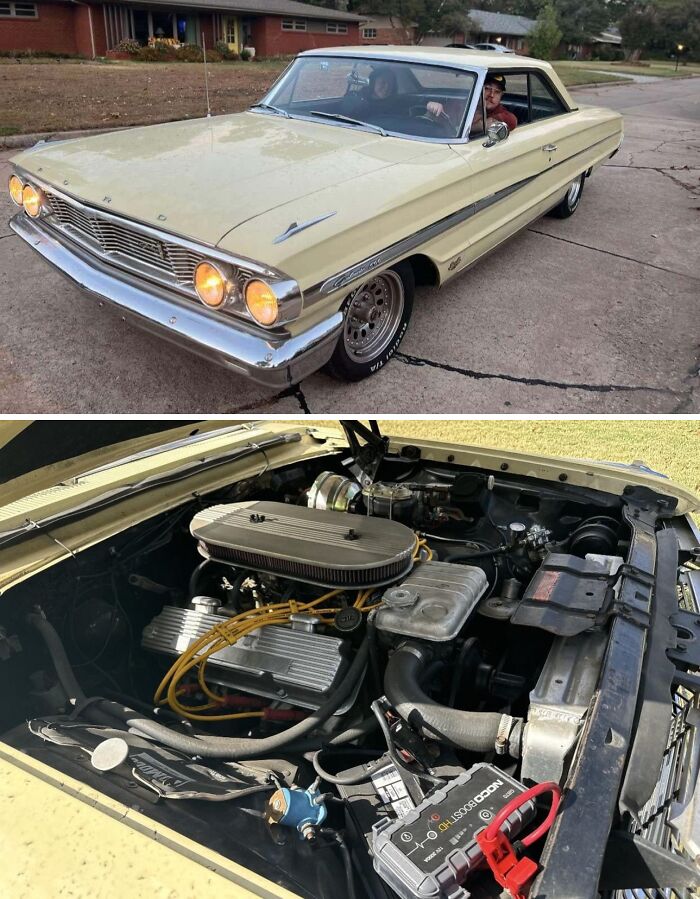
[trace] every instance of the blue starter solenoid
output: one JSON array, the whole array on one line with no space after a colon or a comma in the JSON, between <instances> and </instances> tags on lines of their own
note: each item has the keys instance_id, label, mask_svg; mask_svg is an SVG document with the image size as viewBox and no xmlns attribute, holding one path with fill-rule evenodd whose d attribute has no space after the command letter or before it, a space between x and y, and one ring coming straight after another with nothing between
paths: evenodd
<instances>
[{"instance_id":1,"label":"blue starter solenoid","mask_svg":"<svg viewBox=\"0 0 700 899\"><path fill-rule=\"evenodd\" d=\"M318 780L305 790L296 787L290 788L283 787L276 790L269 799L266 808L266 816L268 823L281 825L295 828L301 838L311 840L315 838L315 831L326 819L327 811L324 799L318 788Z\"/></svg>"}]
</instances>

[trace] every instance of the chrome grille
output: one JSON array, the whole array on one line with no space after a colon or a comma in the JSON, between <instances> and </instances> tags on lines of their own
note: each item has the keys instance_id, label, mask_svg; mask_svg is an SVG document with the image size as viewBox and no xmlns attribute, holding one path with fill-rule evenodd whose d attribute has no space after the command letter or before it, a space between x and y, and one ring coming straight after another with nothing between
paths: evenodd
<instances>
[{"instance_id":1,"label":"chrome grille","mask_svg":"<svg viewBox=\"0 0 700 899\"><path fill-rule=\"evenodd\" d=\"M64 199L47 192L46 197L52 212L60 225L78 232L78 236L84 237L96 244L104 255L117 255L140 263L144 263L172 276L182 286L193 286L195 266L206 257L179 244L167 242L141 233L134 229L85 212Z\"/></svg>"}]
</instances>

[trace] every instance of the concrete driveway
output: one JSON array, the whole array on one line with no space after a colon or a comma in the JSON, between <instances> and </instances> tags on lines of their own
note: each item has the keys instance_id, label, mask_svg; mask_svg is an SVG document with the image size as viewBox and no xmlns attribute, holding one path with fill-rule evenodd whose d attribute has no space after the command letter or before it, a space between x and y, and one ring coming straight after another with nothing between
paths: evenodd
<instances>
[{"instance_id":1,"label":"concrete driveway","mask_svg":"<svg viewBox=\"0 0 700 899\"><path fill-rule=\"evenodd\" d=\"M578 102L608 105L624 112L626 136L621 152L588 181L579 211L570 220L542 219L483 262L441 290L420 288L412 324L397 356L383 371L361 384L343 385L320 373L307 379L297 388L276 395L118 322L68 285L10 232L6 222L13 209L5 192L0 201L0 413L299 413L687 413L700 411L700 78L577 90ZM10 152L0 153L0 179L6 184Z\"/></svg>"}]
</instances>

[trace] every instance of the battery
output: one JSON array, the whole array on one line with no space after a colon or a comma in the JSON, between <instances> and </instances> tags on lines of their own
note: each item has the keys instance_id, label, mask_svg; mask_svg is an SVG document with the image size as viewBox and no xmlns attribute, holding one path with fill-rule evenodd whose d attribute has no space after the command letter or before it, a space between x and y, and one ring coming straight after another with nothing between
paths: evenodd
<instances>
[{"instance_id":1,"label":"battery","mask_svg":"<svg viewBox=\"0 0 700 899\"><path fill-rule=\"evenodd\" d=\"M514 796L525 791L525 786L492 765L480 763L452 780L398 820L383 819L372 826L372 848L375 872L403 899L466 899L470 894L462 885L470 874L483 863L483 852L474 838ZM535 801L531 798L507 818L501 829L509 837L515 836L536 814Z\"/></svg>"}]
</instances>

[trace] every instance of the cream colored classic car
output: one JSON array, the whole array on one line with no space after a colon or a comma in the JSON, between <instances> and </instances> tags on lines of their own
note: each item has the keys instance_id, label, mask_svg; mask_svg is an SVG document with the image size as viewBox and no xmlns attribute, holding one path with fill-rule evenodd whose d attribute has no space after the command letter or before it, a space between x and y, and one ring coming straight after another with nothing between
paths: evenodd
<instances>
[{"instance_id":1,"label":"cream colored classic car","mask_svg":"<svg viewBox=\"0 0 700 899\"><path fill-rule=\"evenodd\" d=\"M527 876L512 871L518 895L554 899L684 896L700 886L698 755L700 675L700 534L690 514L700 509L700 497L643 466L546 457L380 433L375 423L309 428L290 422L0 421L0 826L0 896L9 899L296 896L312 899L496 899L504 893L479 834L502 823L502 838L521 839Z\"/></svg>"},{"instance_id":2,"label":"cream colored classic car","mask_svg":"<svg viewBox=\"0 0 700 899\"><path fill-rule=\"evenodd\" d=\"M38 146L16 156L9 191L24 210L12 219L11 228L73 282L138 325L270 386L285 387L325 365L338 377L356 381L380 369L395 352L410 322L415 283L443 284L544 212L570 216L579 204L586 177L620 148L622 117L606 109L577 106L549 64L530 59L445 48L402 47L346 48L307 51L295 59L262 101L241 114L174 123ZM495 74L502 89L500 112L494 114L483 85Z\"/></svg>"}]
</instances>

